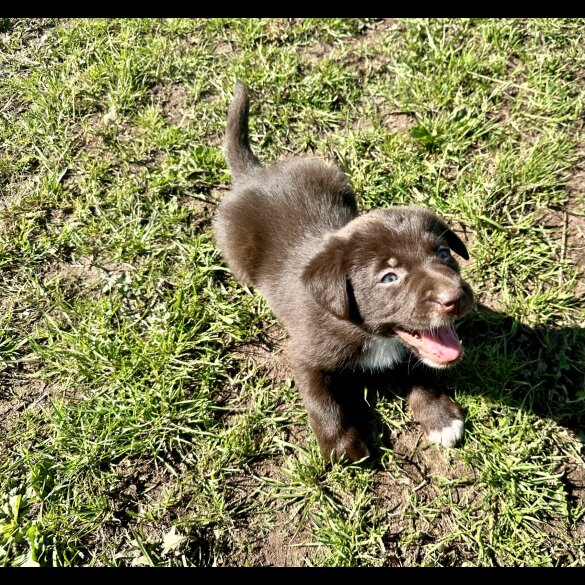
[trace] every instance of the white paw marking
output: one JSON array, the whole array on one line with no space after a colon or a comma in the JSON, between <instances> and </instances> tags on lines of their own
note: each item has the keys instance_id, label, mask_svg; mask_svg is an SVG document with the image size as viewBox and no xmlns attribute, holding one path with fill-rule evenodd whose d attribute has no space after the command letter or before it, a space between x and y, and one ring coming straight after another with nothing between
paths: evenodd
<instances>
[{"instance_id":1,"label":"white paw marking","mask_svg":"<svg viewBox=\"0 0 585 585\"><path fill-rule=\"evenodd\" d=\"M433 431L429 433L428 437L431 442L438 445L446 447L454 447L461 438L462 438L464 429L464 422L458 419L454 419L450 425L442 428L440 431Z\"/></svg>"}]
</instances>

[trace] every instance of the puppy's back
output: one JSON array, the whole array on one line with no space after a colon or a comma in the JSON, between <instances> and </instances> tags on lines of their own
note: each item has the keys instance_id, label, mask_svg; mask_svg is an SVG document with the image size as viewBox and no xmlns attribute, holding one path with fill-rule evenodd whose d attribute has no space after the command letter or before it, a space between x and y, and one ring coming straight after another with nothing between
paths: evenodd
<instances>
[{"instance_id":1,"label":"puppy's back","mask_svg":"<svg viewBox=\"0 0 585 585\"><path fill-rule=\"evenodd\" d=\"M225 144L228 162L233 176L232 192L223 199L218 207L214 228L217 244L237 279L247 283L260 286L267 280L274 280L275 273L289 269L289 262L299 263L303 260L296 251L303 241L303 255L311 254L306 245L307 241L320 239L328 232L338 229L357 216L357 206L349 180L339 169L314 158L297 158L264 169L251 151L248 140L248 99L244 86L238 82L234 99L229 112Z\"/></svg>"}]
</instances>

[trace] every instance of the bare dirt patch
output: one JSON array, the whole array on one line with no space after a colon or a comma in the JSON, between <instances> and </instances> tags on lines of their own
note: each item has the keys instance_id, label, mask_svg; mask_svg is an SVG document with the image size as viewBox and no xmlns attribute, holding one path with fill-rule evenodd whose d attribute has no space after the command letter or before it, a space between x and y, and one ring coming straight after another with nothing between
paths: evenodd
<instances>
[{"instance_id":1,"label":"bare dirt patch","mask_svg":"<svg viewBox=\"0 0 585 585\"><path fill-rule=\"evenodd\" d=\"M244 529L238 531L239 541L246 546L246 555L241 562L255 566L268 566L283 567L304 566L307 560L315 559L319 553L320 547L312 546L312 534L309 527L301 526L292 517L283 505L272 509L269 521L261 528L252 524ZM259 488L269 494L260 497L271 498L270 489L265 486L265 480L287 481L282 469L283 462L281 456L270 460L264 460L252 466L251 475L247 477L240 477L237 483L247 482L248 493Z\"/></svg>"},{"instance_id":2,"label":"bare dirt patch","mask_svg":"<svg viewBox=\"0 0 585 585\"><path fill-rule=\"evenodd\" d=\"M562 253L566 253L581 270L585 270L585 141L578 149L579 159L568 185L568 200L564 211ZM585 283L581 278L577 285L577 296L581 297L585 296Z\"/></svg>"},{"instance_id":3,"label":"bare dirt patch","mask_svg":"<svg viewBox=\"0 0 585 585\"><path fill-rule=\"evenodd\" d=\"M401 497L396 502L394 495L397 487L401 492L404 488L410 492L422 490L429 496L434 496L433 484L437 481L447 481L456 480L459 484L472 479L473 469L460 461L447 450L429 445L417 425L412 425L399 432L392 440L392 447L398 464L400 468L400 475L395 477L385 472L379 474L380 487L379 494L389 500L392 509L399 503L404 503L405 499Z\"/></svg>"},{"instance_id":4,"label":"bare dirt patch","mask_svg":"<svg viewBox=\"0 0 585 585\"><path fill-rule=\"evenodd\" d=\"M229 43L225 41L218 41L212 51L212 54L217 55L227 55L234 52L233 46Z\"/></svg>"},{"instance_id":5,"label":"bare dirt patch","mask_svg":"<svg viewBox=\"0 0 585 585\"><path fill-rule=\"evenodd\" d=\"M258 560L262 566L275 566L279 567L298 566L305 566L306 560L315 556L315 548L306 545L310 538L310 533L303 531L295 534L291 534L291 525L290 518L286 517L277 519L274 530L267 535L266 546L262 546L258 552Z\"/></svg>"},{"instance_id":6,"label":"bare dirt patch","mask_svg":"<svg viewBox=\"0 0 585 585\"><path fill-rule=\"evenodd\" d=\"M196 195L181 195L179 199L180 204L187 208L200 220L212 220L215 212L216 206L221 200L229 192L228 188L218 187L220 188L213 188L207 193L200 193Z\"/></svg>"},{"instance_id":7,"label":"bare dirt patch","mask_svg":"<svg viewBox=\"0 0 585 585\"><path fill-rule=\"evenodd\" d=\"M416 124L415 118L411 114L405 113L387 113L382 116L382 123L384 127L395 132L409 132Z\"/></svg>"},{"instance_id":8,"label":"bare dirt patch","mask_svg":"<svg viewBox=\"0 0 585 585\"><path fill-rule=\"evenodd\" d=\"M291 366L285 352L286 332L280 324L274 323L264 329L262 333L256 340L238 347L234 350L233 355L248 362L251 362L261 368L267 374L269 379L276 383L282 382L293 377Z\"/></svg>"},{"instance_id":9,"label":"bare dirt patch","mask_svg":"<svg viewBox=\"0 0 585 585\"><path fill-rule=\"evenodd\" d=\"M266 373L269 379L276 383L282 382L293 377L289 360L287 358L285 353L282 348L276 350L270 349L261 343L250 343L240 347L236 350L233 355L256 364Z\"/></svg>"},{"instance_id":10,"label":"bare dirt patch","mask_svg":"<svg viewBox=\"0 0 585 585\"><path fill-rule=\"evenodd\" d=\"M25 411L33 411L41 406L46 400L51 393L51 388L44 382L40 380L28 379L18 375L8 377L5 384L3 380L2 372L0 369L0 432L12 430L19 423L21 415Z\"/></svg>"},{"instance_id":11,"label":"bare dirt patch","mask_svg":"<svg viewBox=\"0 0 585 585\"><path fill-rule=\"evenodd\" d=\"M361 35L357 35L351 39L347 39L344 43L344 47L354 48L357 46L363 46L372 45L378 43L390 29L397 27L397 20L389 17L370 24L364 29ZM302 47L301 54L304 60L309 64L314 66L323 59L329 56L337 48L334 43L326 43L320 42L303 48Z\"/></svg>"},{"instance_id":12,"label":"bare dirt patch","mask_svg":"<svg viewBox=\"0 0 585 585\"><path fill-rule=\"evenodd\" d=\"M188 513L181 504L170 507L165 505L165 496L174 483L172 475L161 466L154 465L152 460L145 458L135 460L125 459L114 468L119 478L110 487L108 491L110 520L103 523L98 532L88 536L85 546L89 549L98 549L103 545L107 550L107 554L114 555L123 565L140 566L148 564L135 538L136 533L140 535L147 548L160 549L166 535L170 530L174 521ZM179 464L180 472L185 473L187 465Z\"/></svg>"},{"instance_id":13,"label":"bare dirt patch","mask_svg":"<svg viewBox=\"0 0 585 585\"><path fill-rule=\"evenodd\" d=\"M449 506L440 502L440 495L448 490L452 501L468 507L473 505L478 496L473 477L474 470L459 460L447 450L428 446L420 430L416 425L411 425L392 436L392 446L395 454L397 466L395 470L376 473L375 494L388 529L385 538L389 554L389 563L410 566L419 564L423 546L452 531ZM402 533L419 535L408 547L403 549L400 540ZM419 511L428 509L428 515ZM415 509L420 513L413 513Z\"/></svg>"},{"instance_id":14,"label":"bare dirt patch","mask_svg":"<svg viewBox=\"0 0 585 585\"><path fill-rule=\"evenodd\" d=\"M62 287L74 286L78 286L80 282L84 283L88 286L95 284L100 280L100 276L101 270L93 262L91 258L85 257L81 257L70 263L61 263L51 266L45 275L44 280L48 282L55 280L59 281Z\"/></svg>"},{"instance_id":15,"label":"bare dirt patch","mask_svg":"<svg viewBox=\"0 0 585 585\"><path fill-rule=\"evenodd\" d=\"M176 84L168 86L164 85L157 86L151 90L150 94L153 105L160 107L166 119L173 124L179 127L186 128L188 125L188 94L184 86Z\"/></svg>"}]
</instances>

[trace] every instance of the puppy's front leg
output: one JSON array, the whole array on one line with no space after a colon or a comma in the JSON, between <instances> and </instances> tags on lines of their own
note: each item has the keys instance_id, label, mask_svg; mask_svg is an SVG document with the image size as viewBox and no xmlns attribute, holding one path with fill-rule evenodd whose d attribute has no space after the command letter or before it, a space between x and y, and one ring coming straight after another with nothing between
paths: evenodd
<instances>
[{"instance_id":1,"label":"puppy's front leg","mask_svg":"<svg viewBox=\"0 0 585 585\"><path fill-rule=\"evenodd\" d=\"M464 417L462 407L447 395L444 391L435 389L431 386L426 384L417 385L410 390L408 397L409 406L415 420L420 423L430 442L447 447L453 447L459 442L463 435L464 429Z\"/></svg>"},{"instance_id":2,"label":"puppy's front leg","mask_svg":"<svg viewBox=\"0 0 585 585\"><path fill-rule=\"evenodd\" d=\"M351 383L351 375L343 376L324 372L297 365L295 369L297 385L309 416L309 420L323 456L337 461L344 457L352 461L357 461L369 455L369 451L363 438L366 415L363 394L356 385Z\"/></svg>"}]
</instances>

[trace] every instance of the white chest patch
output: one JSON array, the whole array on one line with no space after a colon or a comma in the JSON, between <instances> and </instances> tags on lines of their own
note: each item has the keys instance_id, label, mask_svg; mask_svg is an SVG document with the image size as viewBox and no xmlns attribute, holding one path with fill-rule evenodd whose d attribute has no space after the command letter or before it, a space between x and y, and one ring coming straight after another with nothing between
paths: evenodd
<instances>
[{"instance_id":1,"label":"white chest patch","mask_svg":"<svg viewBox=\"0 0 585 585\"><path fill-rule=\"evenodd\" d=\"M374 336L367 341L364 345L362 353L354 363L366 370L382 370L389 369L401 360L406 355L407 351L401 341L396 338L389 338L378 336Z\"/></svg>"}]
</instances>

